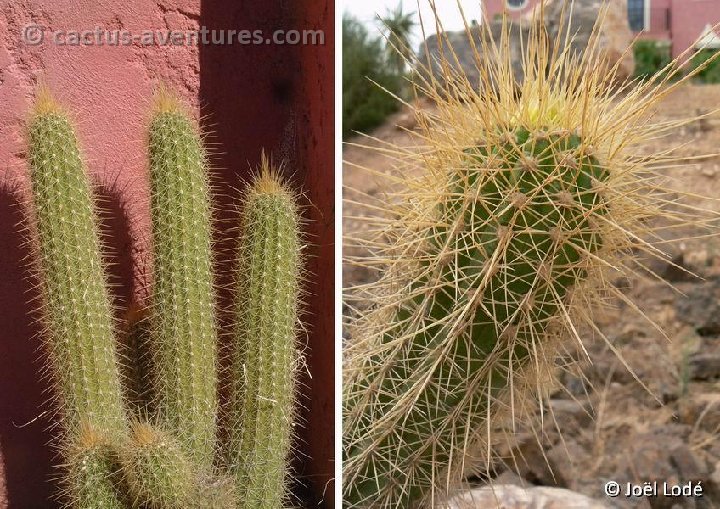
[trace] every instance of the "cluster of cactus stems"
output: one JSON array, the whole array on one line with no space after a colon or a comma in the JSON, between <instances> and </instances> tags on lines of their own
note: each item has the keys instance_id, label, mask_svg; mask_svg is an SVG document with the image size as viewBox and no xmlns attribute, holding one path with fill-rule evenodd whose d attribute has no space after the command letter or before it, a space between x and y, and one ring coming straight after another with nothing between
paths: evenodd
<instances>
[{"instance_id":1,"label":"cluster of cactus stems","mask_svg":"<svg viewBox=\"0 0 720 509\"><path fill-rule=\"evenodd\" d=\"M678 124L651 125L648 120L654 104L675 85L656 81L624 88L624 97L617 94L614 68L601 64L596 36L581 58L566 49L571 36L552 44L539 22L531 30L524 59L524 83L514 81L506 22L501 41L491 43L486 33L476 57L481 82L477 88L446 57L438 63L448 81L441 83L429 74L419 77L418 88L438 106L431 115L419 110L418 151L397 147L398 166L389 178L394 197L353 196L353 202L368 204L368 227L356 240L360 255L347 261L379 270L378 280L349 290L347 302L355 311L347 327L353 339L346 349L343 421L344 505L355 508L390 508L443 507L469 474L488 475L506 438L528 423L552 386L558 355L582 344L582 328L603 335L592 322L592 308L613 296L627 302L627 297L608 282L608 271L642 270L636 253L660 254L647 240L661 217L667 227L716 225L717 216L681 203L660 181L657 169L672 167L673 159L666 154L636 157L633 146L673 130Z\"/></svg>"},{"instance_id":2,"label":"cluster of cactus stems","mask_svg":"<svg viewBox=\"0 0 720 509\"><path fill-rule=\"evenodd\" d=\"M105 275L93 195L70 116L42 88L28 122L28 154L32 199L33 243L36 247L50 368L56 384L58 416L62 433L59 443L64 459L64 496L69 506L80 508L280 508L287 499L287 471L295 418L295 376L300 354L296 344L302 258L299 215L295 195L266 158L244 197L238 249L236 291L237 309L233 339L232 393L225 411L230 425L227 448L220 447L219 424L217 339L212 250L212 214L207 155L199 129L181 103L165 89L158 92L148 129L148 144L154 265L152 298L149 309L130 313L148 318L131 322L124 332L137 340L128 342L133 349L141 346L153 356L141 366L124 366L122 359L141 360L137 352L119 355L112 306ZM142 387L150 381L150 392Z\"/></svg>"}]
</instances>

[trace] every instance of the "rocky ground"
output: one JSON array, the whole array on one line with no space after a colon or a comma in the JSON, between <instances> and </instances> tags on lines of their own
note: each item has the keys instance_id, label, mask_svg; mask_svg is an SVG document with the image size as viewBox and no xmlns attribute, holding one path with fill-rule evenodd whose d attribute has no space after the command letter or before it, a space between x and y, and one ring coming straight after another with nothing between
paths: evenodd
<instances>
[{"instance_id":1,"label":"rocky ground","mask_svg":"<svg viewBox=\"0 0 720 509\"><path fill-rule=\"evenodd\" d=\"M720 238L682 241L662 248L670 253L674 263L647 261L661 279L639 275L613 282L635 302L640 303L644 312L667 333L667 338L620 302L596 319L600 329L609 338L647 389L643 388L603 341L585 332L592 362L582 361L578 373L562 375L563 386L553 395L549 404L556 421L548 420L542 438L542 451L533 437L520 441L519 450L524 458L516 474L503 473L499 482L519 485L567 488L596 500L600 507L641 508L720 508L720 313ZM693 157L720 151L720 114L678 130L670 140L657 140L642 148L645 152L659 151L676 144L686 144L678 151L687 161L680 168L669 171L674 188L720 199L720 154L700 160ZM343 231L351 236L363 223L354 217L363 212L351 202L362 198L358 190L374 196L385 191L376 180L354 165L359 165L383 172L392 172L392 161L378 153L347 145L343 177L346 186ZM664 497L606 498L602 489L609 480L621 483L666 482L700 482L705 496L672 498ZM720 107L720 86L686 86L669 97L658 114L658 121L709 112L712 107ZM377 140L368 143L377 147L386 142L406 147L412 143L411 136L395 127L398 123L413 127L408 112L400 112L372 134ZM367 280L373 276L361 269L345 267L343 277L345 286ZM536 505L507 504L502 507L571 507L571 502L540 503ZM720 211L720 202L698 198L693 203ZM696 234L695 227L673 234L679 238ZM695 279L676 267L673 263L701 276ZM562 424L562 439L556 429L555 422ZM584 501L573 507L595 507Z\"/></svg>"}]
</instances>

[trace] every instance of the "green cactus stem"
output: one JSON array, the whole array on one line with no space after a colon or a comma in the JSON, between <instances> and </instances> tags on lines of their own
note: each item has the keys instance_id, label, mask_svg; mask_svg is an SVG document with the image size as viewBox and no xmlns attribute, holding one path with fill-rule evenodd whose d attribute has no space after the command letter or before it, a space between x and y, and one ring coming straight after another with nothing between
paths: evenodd
<instances>
[{"instance_id":1,"label":"green cactus stem","mask_svg":"<svg viewBox=\"0 0 720 509\"><path fill-rule=\"evenodd\" d=\"M510 389L512 371L520 372L532 362L532 349L564 307L567 292L586 277L585 260L603 244L592 218L604 213L605 205L596 188L609 177L580 137L565 130L519 128L498 135L496 141L466 150L464 163L449 177L444 200L438 205L436 225L429 229L417 279L412 282L383 341L394 357L376 356L345 405L357 428L352 430L354 441L346 448L347 460L373 448L349 485L346 500L351 506L372 507L381 501L384 507L409 508L426 501L435 486L436 465L448 465L460 439L486 427L489 403ZM415 402L393 427L381 417L410 397Z\"/></svg>"},{"instance_id":2,"label":"green cactus stem","mask_svg":"<svg viewBox=\"0 0 720 509\"><path fill-rule=\"evenodd\" d=\"M191 504L197 487L196 479L199 474L176 439L158 427L145 422L134 422L132 426L128 444L122 448L121 461L122 470L134 507L142 507L150 509L181 509L198 506Z\"/></svg>"},{"instance_id":3,"label":"green cactus stem","mask_svg":"<svg viewBox=\"0 0 720 509\"><path fill-rule=\"evenodd\" d=\"M110 444L108 435L95 429L91 425L83 423L80 427L77 437L68 447L65 484L66 498L69 502L68 507L75 509L125 509L127 505L119 491L120 479L118 459L115 450Z\"/></svg>"},{"instance_id":4,"label":"green cactus stem","mask_svg":"<svg viewBox=\"0 0 720 509\"><path fill-rule=\"evenodd\" d=\"M41 90L28 124L28 157L31 187L37 231L38 262L52 373L57 384L64 430L70 436L77 432L80 422L84 421L101 431L122 430L125 424L114 339L113 315L102 263L96 218L90 184L86 175L74 129L68 116L46 91Z\"/></svg>"},{"instance_id":5,"label":"green cactus stem","mask_svg":"<svg viewBox=\"0 0 720 509\"><path fill-rule=\"evenodd\" d=\"M199 129L175 97L161 90L149 128L149 146L154 266L153 302L150 316L152 348L154 352L155 394L160 417L179 438L193 459L204 465L211 465L215 445L216 381L216 338L211 248L211 211L206 154Z\"/></svg>"},{"instance_id":6,"label":"green cactus stem","mask_svg":"<svg viewBox=\"0 0 720 509\"><path fill-rule=\"evenodd\" d=\"M299 351L296 343L301 255L298 212L295 197L271 167L271 163L263 157L261 171L244 196L241 231L238 250L237 289L237 324L234 339L236 350L232 375L234 384L230 452L230 463L236 479L238 507L249 509L280 509L285 498L288 460L295 417L295 374L299 359Z\"/></svg>"}]
</instances>

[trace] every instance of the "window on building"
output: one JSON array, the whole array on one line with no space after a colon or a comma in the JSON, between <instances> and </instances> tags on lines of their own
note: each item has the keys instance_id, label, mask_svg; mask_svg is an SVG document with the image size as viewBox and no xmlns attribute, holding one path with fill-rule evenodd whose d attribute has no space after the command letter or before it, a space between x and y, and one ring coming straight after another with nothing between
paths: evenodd
<instances>
[{"instance_id":1,"label":"window on building","mask_svg":"<svg viewBox=\"0 0 720 509\"><path fill-rule=\"evenodd\" d=\"M628 19L631 30L638 32L645 29L645 0L628 0L627 3L628 15Z\"/></svg>"},{"instance_id":2,"label":"window on building","mask_svg":"<svg viewBox=\"0 0 720 509\"><path fill-rule=\"evenodd\" d=\"M513 9L520 9L526 6L528 0L506 0L506 4L508 8Z\"/></svg>"}]
</instances>

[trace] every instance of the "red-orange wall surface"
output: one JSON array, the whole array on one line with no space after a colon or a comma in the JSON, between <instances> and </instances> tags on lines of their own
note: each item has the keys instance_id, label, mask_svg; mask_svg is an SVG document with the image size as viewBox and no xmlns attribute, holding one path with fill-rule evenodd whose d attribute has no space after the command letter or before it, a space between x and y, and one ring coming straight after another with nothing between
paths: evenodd
<instances>
[{"instance_id":1,"label":"red-orange wall surface","mask_svg":"<svg viewBox=\"0 0 720 509\"><path fill-rule=\"evenodd\" d=\"M191 0L0 0L0 277L0 508L49 508L57 506L53 449L46 444L52 439L51 375L43 372L38 317L33 311L34 292L21 225L28 188L23 131L24 121L38 83L45 83L75 117L89 172L103 206L102 224L119 318L130 303L145 304L152 284L150 277L147 164L144 143L149 108L154 90L161 82L176 90L192 108L207 133L212 155L218 225L217 275L220 288L231 279L233 238L230 228L237 218L236 199L263 149L284 164L285 172L305 195L303 202L307 222L308 268L304 342L309 368L301 389L303 427L300 432L294 478L298 479L296 493L307 506L333 507L334 379L333 254L334 218L334 13L332 0L285 1ZM145 44L147 39L129 44L97 44L97 35L86 35L79 45L70 43L73 32L117 29L136 35L151 31L199 31L203 26L208 30L262 30L266 36L277 30L323 30L323 41L316 35L316 44L227 44L198 44ZM229 307L230 295L223 289L219 297L221 309Z\"/></svg>"}]
</instances>

